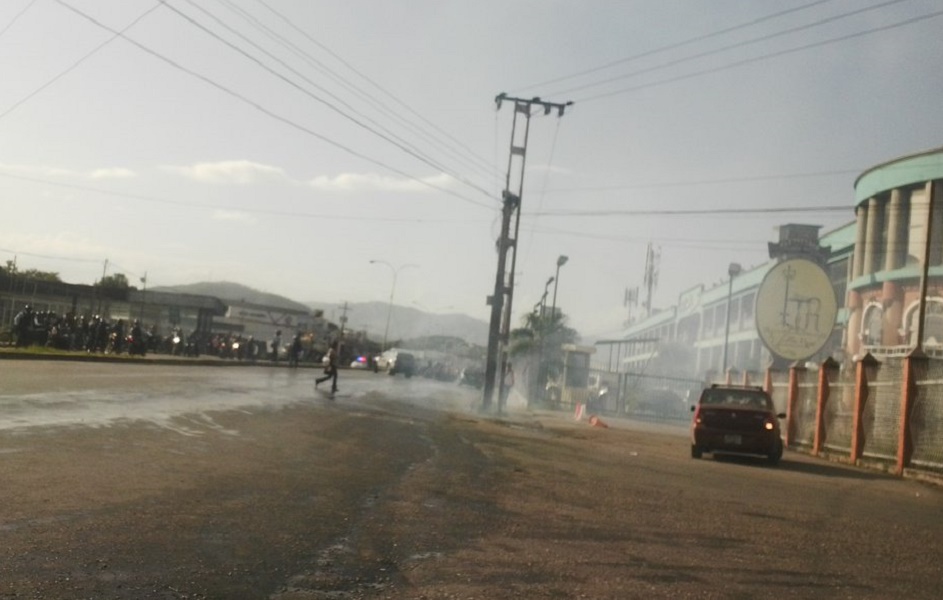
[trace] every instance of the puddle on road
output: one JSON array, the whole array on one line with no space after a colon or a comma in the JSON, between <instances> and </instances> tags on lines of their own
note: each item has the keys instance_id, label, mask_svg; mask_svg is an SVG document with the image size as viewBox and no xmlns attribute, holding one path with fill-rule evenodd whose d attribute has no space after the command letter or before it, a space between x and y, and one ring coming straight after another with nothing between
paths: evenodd
<instances>
[{"instance_id":1,"label":"puddle on road","mask_svg":"<svg viewBox=\"0 0 943 600\"><path fill-rule=\"evenodd\" d=\"M227 435L238 435L239 431L227 430L214 421L208 412L281 408L302 403L329 404L328 400L314 393L313 380L318 371L262 368L149 367L141 370L121 365L104 368L100 365L84 365L90 370L49 377L48 391L35 391L43 388L42 382L32 385L31 393L0 393L0 432L37 427L105 427L130 421L150 423L189 437L211 431ZM333 406L368 408L378 399L400 399L416 405L439 410L467 412L474 409L479 399L477 391L459 388L455 385L420 379L409 380L381 375L343 372L340 381L343 396L329 403ZM72 383L76 389L62 389Z\"/></svg>"}]
</instances>

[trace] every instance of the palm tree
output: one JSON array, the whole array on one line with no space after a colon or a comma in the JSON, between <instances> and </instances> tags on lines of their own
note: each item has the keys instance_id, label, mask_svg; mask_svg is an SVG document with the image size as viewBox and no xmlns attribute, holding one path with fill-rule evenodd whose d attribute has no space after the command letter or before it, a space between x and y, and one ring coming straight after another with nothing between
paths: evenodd
<instances>
[{"instance_id":1,"label":"palm tree","mask_svg":"<svg viewBox=\"0 0 943 600\"><path fill-rule=\"evenodd\" d=\"M548 380L551 376L555 377L562 372L564 354L562 348L564 344L576 343L580 337L575 330L566 326L566 317L558 309L555 315L535 311L524 316L522 320L522 327L510 331L509 354L520 374L529 374L521 380L526 381L530 389L528 395L531 402L541 399Z\"/></svg>"}]
</instances>

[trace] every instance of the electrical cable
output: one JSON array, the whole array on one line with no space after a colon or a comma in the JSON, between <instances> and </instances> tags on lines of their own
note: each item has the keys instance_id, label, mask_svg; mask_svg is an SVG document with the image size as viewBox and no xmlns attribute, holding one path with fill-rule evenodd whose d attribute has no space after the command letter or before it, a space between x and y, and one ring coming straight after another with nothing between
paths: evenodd
<instances>
[{"instance_id":1,"label":"electrical cable","mask_svg":"<svg viewBox=\"0 0 943 600\"><path fill-rule=\"evenodd\" d=\"M389 92L366 75L362 73L325 45L300 28L292 21L274 9L264 0L254 0L260 5L282 20L289 26L334 58L343 65L382 93L443 135L467 151L473 159L477 160L486 165L488 164L486 160L478 156L463 142L442 129L419 113L410 106ZM496 163L489 165L489 169L497 172Z\"/></svg>"},{"instance_id":2,"label":"electrical cable","mask_svg":"<svg viewBox=\"0 0 943 600\"><path fill-rule=\"evenodd\" d=\"M707 50L698 53L634 71L626 74L556 92L558 94L568 94L576 91L580 91L667 68L734 49L744 47L802 31L827 24L891 5L912 0L887 0L882 3L827 17L811 23L800 25L754 38L733 43L715 49Z\"/></svg>"},{"instance_id":3,"label":"electrical cable","mask_svg":"<svg viewBox=\"0 0 943 600\"><path fill-rule=\"evenodd\" d=\"M744 59L723 65L631 87L625 88L580 99L577 102L584 103L625 93L648 89L676 82L732 69L738 67L810 49L843 42L860 37L911 25L927 20L943 16L943 10L940 10L887 25L880 26L804 45Z\"/></svg>"},{"instance_id":4,"label":"electrical cable","mask_svg":"<svg viewBox=\"0 0 943 600\"><path fill-rule=\"evenodd\" d=\"M634 189L653 189L736 183L745 183L776 180L785 180L807 178L824 177L862 173L863 169L844 169L828 171L761 175L748 177L733 177L712 179L632 184L616 186L597 186L589 187L555 188L544 191L549 194L578 192L582 193L591 192L601 192Z\"/></svg>"},{"instance_id":5,"label":"electrical cable","mask_svg":"<svg viewBox=\"0 0 943 600\"><path fill-rule=\"evenodd\" d=\"M354 216L310 213L293 211L283 211L271 209L231 207L195 202L187 202L136 194L126 193L88 186L58 182L39 178L13 174L0 170L0 177L3 177L47 185L152 203L207 210L233 211L250 214L333 220L346 220L382 222L435 223L469 223L468 219L389 218L358 214Z\"/></svg>"},{"instance_id":6,"label":"electrical cable","mask_svg":"<svg viewBox=\"0 0 943 600\"><path fill-rule=\"evenodd\" d=\"M36 89L25 96L0 113L0 120L1 120L29 100L72 71L89 58L108 45L155 10L160 7L160 3L158 2L131 22L120 31L88 52L63 71L59 73Z\"/></svg>"},{"instance_id":7,"label":"electrical cable","mask_svg":"<svg viewBox=\"0 0 943 600\"><path fill-rule=\"evenodd\" d=\"M849 205L827 206L781 207L751 208L744 207L736 208L689 209L633 209L601 210L549 211L524 213L525 216L536 217L601 217L624 216L685 216L728 215L770 214L797 213L847 212L853 210Z\"/></svg>"},{"instance_id":8,"label":"electrical cable","mask_svg":"<svg viewBox=\"0 0 943 600\"><path fill-rule=\"evenodd\" d=\"M0 37L2 37L23 15L35 4L37 0L31 0L26 6L19 11L3 29L0 29Z\"/></svg>"},{"instance_id":9,"label":"electrical cable","mask_svg":"<svg viewBox=\"0 0 943 600\"><path fill-rule=\"evenodd\" d=\"M492 178L496 168L477 156L448 143L445 139L438 138L420 125L414 123L344 77L302 49L296 44L267 25L231 0L217 0L271 40L285 48L338 85L412 133L443 150L454 158L462 161L463 165L473 168L487 178ZM361 72L354 70L362 78L367 78ZM388 96L392 96L387 90L382 90ZM353 70L346 62L341 63ZM372 86L379 88L371 79ZM331 53L339 60L336 53ZM296 29L296 25L289 23ZM399 104L404 103L396 99Z\"/></svg>"},{"instance_id":10,"label":"electrical cable","mask_svg":"<svg viewBox=\"0 0 943 600\"><path fill-rule=\"evenodd\" d=\"M450 173L445 167L401 142L390 137L391 132L383 133L348 114L333 104L309 91L294 81L264 64L261 60L212 31L204 25L172 5L166 0L160 0L162 5L205 33L256 64L263 69L307 96L351 122L376 136L423 163L448 175L457 181L489 197L493 197L488 190L454 173ZM342 102L340 98L321 86L315 83L263 48L227 25L210 13L190 0L184 0L215 20L222 26L247 42L317 89ZM354 109L350 105L345 103L347 108Z\"/></svg>"},{"instance_id":11,"label":"electrical cable","mask_svg":"<svg viewBox=\"0 0 943 600\"><path fill-rule=\"evenodd\" d=\"M491 210L494 205L474 200L451 190L434 184L405 172L379 160L368 156L271 110L241 94L210 78L184 66L164 55L121 33L102 23L90 15L70 5L63 0L54 1L104 30L118 34L124 39L146 53L244 103L258 111L288 126L328 144L353 156L428 187L447 194L470 204Z\"/></svg>"},{"instance_id":12,"label":"electrical cable","mask_svg":"<svg viewBox=\"0 0 943 600\"><path fill-rule=\"evenodd\" d=\"M556 83L590 74L622 64L678 48L745 28L792 13L801 11L818 5L825 4L834 0L817 0L810 3L763 16L740 24L690 38L617 60L605 64L568 75L525 86L522 89L530 89Z\"/></svg>"}]
</instances>

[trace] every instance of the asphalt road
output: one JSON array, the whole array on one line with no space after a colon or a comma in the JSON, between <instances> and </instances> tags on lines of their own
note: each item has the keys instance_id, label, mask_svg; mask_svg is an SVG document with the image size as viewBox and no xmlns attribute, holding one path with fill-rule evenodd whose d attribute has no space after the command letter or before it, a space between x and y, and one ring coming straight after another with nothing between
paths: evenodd
<instances>
[{"instance_id":1,"label":"asphalt road","mask_svg":"<svg viewBox=\"0 0 943 600\"><path fill-rule=\"evenodd\" d=\"M753 459L691 460L682 429L613 421L605 428L574 422L567 414L523 413L495 419L477 413L476 394L453 385L347 371L341 374L341 393L333 399L313 389L314 371L264 368L219 368L0 360L0 598L271 598L280 600L374 598L939 598L943 547L943 494L939 488L789 453L777 469Z\"/></svg>"}]
</instances>

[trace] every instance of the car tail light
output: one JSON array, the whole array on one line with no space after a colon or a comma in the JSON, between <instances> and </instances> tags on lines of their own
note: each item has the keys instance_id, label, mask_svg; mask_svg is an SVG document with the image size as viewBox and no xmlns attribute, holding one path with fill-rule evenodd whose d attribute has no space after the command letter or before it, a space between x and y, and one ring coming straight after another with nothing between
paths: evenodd
<instances>
[{"instance_id":1,"label":"car tail light","mask_svg":"<svg viewBox=\"0 0 943 600\"><path fill-rule=\"evenodd\" d=\"M703 419L701 412L701 407L702 406L698 405L695 411L693 419L695 426L702 425Z\"/></svg>"}]
</instances>

